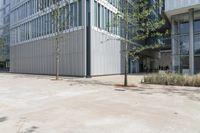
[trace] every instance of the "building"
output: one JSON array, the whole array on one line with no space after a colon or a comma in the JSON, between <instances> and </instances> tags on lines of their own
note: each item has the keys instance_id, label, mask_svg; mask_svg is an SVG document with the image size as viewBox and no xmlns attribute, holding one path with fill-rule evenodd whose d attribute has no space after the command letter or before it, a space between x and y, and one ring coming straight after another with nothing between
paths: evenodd
<instances>
[{"instance_id":1,"label":"building","mask_svg":"<svg viewBox=\"0 0 200 133\"><path fill-rule=\"evenodd\" d=\"M115 27L107 27L107 24L111 23L113 16L118 10L119 5L117 0L79 0L75 1L71 1L70 5L66 7L61 7L65 14L68 10L70 12L69 23L65 30L63 40L60 44L60 75L85 76L90 76L114 74L121 74L123 71L122 45L119 39L120 30ZM10 29L11 35L10 58L11 62L10 67L10 72L23 73L48 74L55 74L56 61L55 58L55 47L54 28L50 21L51 10L41 14L37 3L40 0L11 0L11 20ZM46 0L47 7L51 4L49 0Z\"/></svg>"},{"instance_id":2,"label":"building","mask_svg":"<svg viewBox=\"0 0 200 133\"><path fill-rule=\"evenodd\" d=\"M70 11L68 25L65 26L64 36L59 46L60 48L60 75L83 76L91 76L115 74L120 74L124 72L124 48L122 43L119 39L123 31L121 31L120 27L108 27L107 25L111 24L113 20L114 14L118 12L120 7L117 0L72 0L69 6L60 6L63 11L63 15ZM46 10L48 11L42 14L37 3L41 0L11 0L10 5L10 41L10 71L18 73L52 74L55 74L56 67L55 50L55 41L54 34L55 28L50 21L51 19L51 10ZM169 45L171 45L172 52L168 49L160 52L156 51L147 51L147 58L141 61L134 61L134 59L129 59L129 72L141 72L144 65L153 70L157 70L159 66L167 66L175 72L195 74L200 72L200 0L165 0L164 13L169 21L172 33ZM50 0L43 0L46 1L45 7L51 6ZM155 16L160 13L161 9L155 12ZM155 0L151 0L151 2L155 2Z\"/></svg>"},{"instance_id":3,"label":"building","mask_svg":"<svg viewBox=\"0 0 200 133\"><path fill-rule=\"evenodd\" d=\"M167 16L171 23L171 28L172 34L171 38L172 40L171 44L172 46L172 61L173 71L180 73L186 73L195 74L200 72L200 0L165 0L165 12Z\"/></svg>"},{"instance_id":4,"label":"building","mask_svg":"<svg viewBox=\"0 0 200 133\"><path fill-rule=\"evenodd\" d=\"M4 69L9 68L9 52L10 36L10 26L9 28L10 24L10 4L9 0L4 0L0 1L0 69Z\"/></svg>"}]
</instances>

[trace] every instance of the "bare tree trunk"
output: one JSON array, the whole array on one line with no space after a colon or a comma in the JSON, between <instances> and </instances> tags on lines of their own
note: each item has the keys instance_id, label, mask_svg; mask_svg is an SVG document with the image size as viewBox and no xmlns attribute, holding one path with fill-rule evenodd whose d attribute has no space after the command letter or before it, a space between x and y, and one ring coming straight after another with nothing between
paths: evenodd
<instances>
[{"instance_id":1,"label":"bare tree trunk","mask_svg":"<svg viewBox=\"0 0 200 133\"><path fill-rule=\"evenodd\" d=\"M56 80L59 80L59 67L60 58L59 55L60 57L59 53L60 55L59 46L59 42L57 37L56 39Z\"/></svg>"},{"instance_id":2,"label":"bare tree trunk","mask_svg":"<svg viewBox=\"0 0 200 133\"><path fill-rule=\"evenodd\" d=\"M125 29L126 34L125 39L125 65L124 80L124 86L127 86L128 84L128 80L127 76L128 70L128 6L127 8L128 4L128 1L126 1L125 5L126 3L126 9L125 20L126 22L125 23L125 27L126 31Z\"/></svg>"},{"instance_id":3,"label":"bare tree trunk","mask_svg":"<svg viewBox=\"0 0 200 133\"><path fill-rule=\"evenodd\" d=\"M126 32L126 36L125 47L125 66L124 79L124 86L127 86L128 84L128 80L127 76L128 70L128 41L127 43L128 36Z\"/></svg>"}]
</instances>

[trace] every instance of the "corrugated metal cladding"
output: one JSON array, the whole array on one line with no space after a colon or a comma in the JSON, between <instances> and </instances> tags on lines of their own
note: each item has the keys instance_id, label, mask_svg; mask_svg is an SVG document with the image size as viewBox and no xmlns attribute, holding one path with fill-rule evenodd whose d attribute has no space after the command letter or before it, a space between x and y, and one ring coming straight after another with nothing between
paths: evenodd
<instances>
[{"instance_id":1,"label":"corrugated metal cladding","mask_svg":"<svg viewBox=\"0 0 200 133\"><path fill-rule=\"evenodd\" d=\"M107 35L98 31L94 30L92 30L91 33L91 75L100 75L117 74L121 74L123 70L122 65L123 65L122 52L122 48L121 41L120 41L109 35Z\"/></svg>"},{"instance_id":2,"label":"corrugated metal cladding","mask_svg":"<svg viewBox=\"0 0 200 133\"><path fill-rule=\"evenodd\" d=\"M39 40L21 44L13 46L11 46L11 54L10 61L11 59L10 72L23 73L47 74L55 74L56 67L55 50L55 38L51 37L49 38L41 39ZM60 74L63 75L84 76L85 74L85 45L84 30L79 30L68 33L66 33L60 43L60 51L61 49L60 58Z\"/></svg>"}]
</instances>

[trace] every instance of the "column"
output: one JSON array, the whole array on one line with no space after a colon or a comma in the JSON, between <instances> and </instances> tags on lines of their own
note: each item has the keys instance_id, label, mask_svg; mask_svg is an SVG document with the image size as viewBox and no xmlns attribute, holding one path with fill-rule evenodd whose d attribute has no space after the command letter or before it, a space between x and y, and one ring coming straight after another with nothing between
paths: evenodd
<instances>
[{"instance_id":1,"label":"column","mask_svg":"<svg viewBox=\"0 0 200 133\"><path fill-rule=\"evenodd\" d=\"M172 22L171 38L171 42L172 54L171 56L172 60L172 71L175 72L175 67L176 65L175 66L176 62L175 53L176 55L175 48L175 37L174 39L175 29L174 19L172 16L171 20L172 19L171 23Z\"/></svg>"},{"instance_id":2,"label":"column","mask_svg":"<svg viewBox=\"0 0 200 133\"><path fill-rule=\"evenodd\" d=\"M189 9L189 64L190 74L193 75L194 73L194 9Z\"/></svg>"},{"instance_id":3,"label":"column","mask_svg":"<svg viewBox=\"0 0 200 133\"><path fill-rule=\"evenodd\" d=\"M84 76L87 77L87 53L86 55L87 48L86 43L87 45L87 38L86 40L87 35L86 37L87 31L87 19L86 21L87 17L87 11L86 7L87 5L86 0L81 0L82 11L81 12L82 18L81 16L82 20L81 19L82 23L83 28L84 26L83 35L84 45L84 49L83 56L84 54L83 60L84 64L83 62L84 74Z\"/></svg>"}]
</instances>

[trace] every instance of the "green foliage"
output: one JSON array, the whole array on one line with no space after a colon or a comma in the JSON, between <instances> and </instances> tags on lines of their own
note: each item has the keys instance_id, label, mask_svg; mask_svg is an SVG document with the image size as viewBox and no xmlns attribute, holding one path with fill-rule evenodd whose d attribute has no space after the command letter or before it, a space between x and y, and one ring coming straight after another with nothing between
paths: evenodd
<instances>
[{"instance_id":1,"label":"green foliage","mask_svg":"<svg viewBox=\"0 0 200 133\"><path fill-rule=\"evenodd\" d=\"M128 39L134 42L139 41L144 41L146 46L147 44L147 40L150 38L156 38L163 37L169 35L169 31L168 30L164 30L160 31L160 30L166 22L165 23L165 19L164 19L155 12L158 12L163 5L163 0L157 0L151 3L150 2L149 0L137 0L131 1L127 0L124 0L120 1L120 3L121 8L119 14L118 12L117 16L120 16L121 24L121 28L125 30L124 31L132 35L132 37ZM114 17L117 18L119 17ZM149 44L152 45L154 44Z\"/></svg>"},{"instance_id":2,"label":"green foliage","mask_svg":"<svg viewBox=\"0 0 200 133\"><path fill-rule=\"evenodd\" d=\"M167 36L165 35L169 32L167 30L165 31L159 31L159 29L161 29L166 22L165 21L163 18L156 15L155 12L159 10L160 6L161 8L163 4L163 0L160 0L156 1L150 5L149 0L137 0L132 4L135 11L131 13L133 19L134 17L135 25L133 30L132 28L134 34L133 39L135 41L145 41L150 38L154 37L160 37ZM148 43L149 45L149 42Z\"/></svg>"},{"instance_id":3,"label":"green foliage","mask_svg":"<svg viewBox=\"0 0 200 133\"><path fill-rule=\"evenodd\" d=\"M139 59L140 57L140 55L143 51L148 50L159 49L163 47L165 47L159 44L154 44L156 45L145 45L141 47L137 47L132 50L129 52L129 56L131 56L135 58L135 59Z\"/></svg>"},{"instance_id":4,"label":"green foliage","mask_svg":"<svg viewBox=\"0 0 200 133\"><path fill-rule=\"evenodd\" d=\"M191 86L200 87L200 75L196 75L192 76L176 74L171 73L169 74L151 74L144 77L144 83L151 84L169 85L186 86Z\"/></svg>"},{"instance_id":5,"label":"green foliage","mask_svg":"<svg viewBox=\"0 0 200 133\"><path fill-rule=\"evenodd\" d=\"M132 1L126 0L121 0L120 3L120 12L114 17L114 21L115 20L113 24L114 26L120 23L120 27L124 32L122 36L123 37L128 34L129 35L128 42L128 43L133 42L132 44L137 44L138 42L144 44L129 51L128 50L129 55L137 59L139 58L143 51L148 50L155 49L159 49L165 46L162 45L155 41L148 41L154 38L154 39L163 38L169 36L169 31L161 28L166 24L164 23L166 23L164 18L155 13L156 12L160 10L160 9L163 5L163 0L157 0L151 4L149 0L136 0Z\"/></svg>"}]
</instances>

